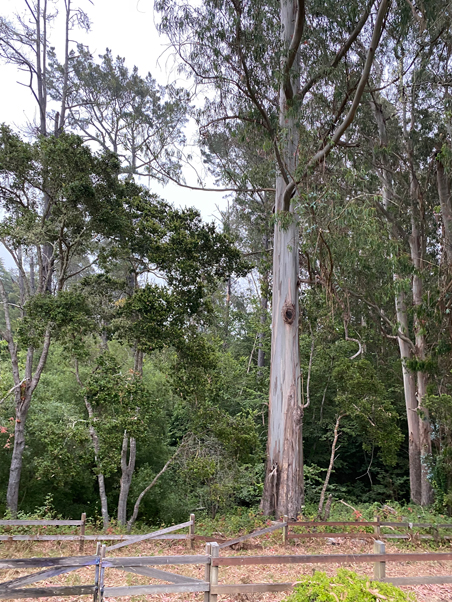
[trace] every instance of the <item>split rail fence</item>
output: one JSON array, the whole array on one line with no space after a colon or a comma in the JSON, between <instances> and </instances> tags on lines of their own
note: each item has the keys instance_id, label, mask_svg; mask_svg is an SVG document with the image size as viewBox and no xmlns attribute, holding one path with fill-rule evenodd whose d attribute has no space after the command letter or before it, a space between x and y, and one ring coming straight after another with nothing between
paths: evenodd
<instances>
[{"instance_id":1,"label":"split rail fence","mask_svg":"<svg viewBox=\"0 0 452 602\"><path fill-rule=\"evenodd\" d=\"M423 539L440 540L452 540L452 536L444 534L443 531L452 529L452 524L413 523L408 521L396 522L385 522L376 517L373 522L355 521L320 522L314 521L289 521L285 516L283 521L275 521L272 526L235 539L227 540L214 536L195 535L195 515L191 513L189 522L179 525L179 530L185 527L189 529L188 534L172 533L163 533L153 538L163 540L188 540L192 549L195 541L211 542L215 541L223 547L227 547L281 528L283 541L288 544L289 540L314 538L321 539L338 539L343 538L380 540L401 539L416 541ZM12 542L23 541L80 541L80 552L83 552L85 541L111 541L132 542L136 539L136 535L102 533L86 535L86 514L82 513L81 520L0 520L0 527L21 527L36 526L42 528L49 526L58 527L64 527L71 526L80 528L77 534L0 534L0 541ZM342 527L350 530L339 532L328 531L329 527L335 529ZM303 533L293 531L293 527L303 529ZM402 529L403 533L396 533ZM430 533L421 533L426 530Z\"/></svg>"},{"instance_id":2,"label":"split rail fence","mask_svg":"<svg viewBox=\"0 0 452 602\"><path fill-rule=\"evenodd\" d=\"M315 538L320 539L325 538L329 539L340 538L388 540L392 539L417 541L422 539L439 541L444 540L452 540L452 537L441 532L452 529L452 523L440 524L410 522L406 520L393 522L387 521L381 521L377 515L374 521L370 522L360 521L290 521L284 516L287 526L283 534L283 539L286 543L291 539L306 539ZM341 532L323 531L329 528L345 527L351 530ZM304 532L295 532L289 529L293 527L302 528ZM426 530L430 532L426 534L421 532ZM395 531L404 531L404 533L399 533ZM393 531L388 534L388 530Z\"/></svg>"},{"instance_id":3,"label":"split rail fence","mask_svg":"<svg viewBox=\"0 0 452 602\"><path fill-rule=\"evenodd\" d=\"M414 585L430 583L452 583L452 576L396 577L386 577L386 564L390 562L401 562L452 561L452 553L386 553L384 541L376 539L373 554L284 555L274 556L220 556L220 550L258 536L282 529L284 541L288 538L290 521L281 521L263 529L229 541L207 543L205 555L156 556L146 557L110 557L108 553L123 547L149 539L157 539L188 526L190 532L186 537L192 545L194 538L194 516L190 521L143 535L136 536L108 547L97 543L96 555L60 558L40 558L0 560L0 569L45 569L38 572L11 580L0 584L0 599L36 598L57 596L61 597L92 595L94 602L102 602L105 597L110 598L175 593L204 592L204 602L217 602L218 596L238 593L242 594L289 591L293 589L293 583L237 583L229 584L219 583L219 567L235 566L297 564L342 564L372 563L374 567L374 579L399 585ZM93 584L68 586L25 587L53 577L79 570L85 567L94 567ZM111 569L143 576L166 583L111 587L105 584L105 572ZM161 568L179 565L205 565L204 579L187 577Z\"/></svg>"}]
</instances>

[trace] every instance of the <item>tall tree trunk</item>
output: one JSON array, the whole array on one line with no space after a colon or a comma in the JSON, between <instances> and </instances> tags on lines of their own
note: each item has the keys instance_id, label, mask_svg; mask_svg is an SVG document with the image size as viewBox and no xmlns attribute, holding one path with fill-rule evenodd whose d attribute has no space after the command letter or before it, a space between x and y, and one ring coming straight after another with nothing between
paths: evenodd
<instances>
[{"instance_id":1,"label":"tall tree trunk","mask_svg":"<svg viewBox=\"0 0 452 602\"><path fill-rule=\"evenodd\" d=\"M2 334L8 345L15 391L15 429L14 444L9 476L7 495L7 507L14 516L17 512L19 491L23 457L25 446L25 426L33 393L38 384L47 360L51 337L50 331L48 327L44 337L43 347L36 367L33 373L34 348L30 346L27 350L25 365L25 377L21 380L17 347L14 341L7 295L3 282L0 278L0 297L4 308L5 324L5 329Z\"/></svg>"},{"instance_id":2,"label":"tall tree trunk","mask_svg":"<svg viewBox=\"0 0 452 602\"><path fill-rule=\"evenodd\" d=\"M136 456L136 442L135 438L131 437L130 442L129 458L127 462L127 456L129 444L129 438L126 431L124 433L121 455L121 469L120 492L118 504L118 524L125 526L127 521L127 503L133 474L135 466Z\"/></svg>"},{"instance_id":3,"label":"tall tree trunk","mask_svg":"<svg viewBox=\"0 0 452 602\"><path fill-rule=\"evenodd\" d=\"M410 489L410 497L413 502L420 505L422 501L423 482L421 459L421 431L418 413L417 381L415 373L409 368L408 363L413 357L413 352L415 348L410 339L409 324L406 300L406 293L397 285L400 279L398 274L394 273L393 277L396 284L395 305L398 329L406 338L397 337L402 365L402 372L408 431L409 461ZM382 167L379 174L382 186L383 209L388 212L389 201L393 196L391 171L387 156L383 154L381 158ZM381 147L388 148L388 138L385 117L382 104L372 101L372 107L379 133L379 142ZM400 234L396 227L390 224L391 238L399 240Z\"/></svg>"},{"instance_id":4,"label":"tall tree trunk","mask_svg":"<svg viewBox=\"0 0 452 602\"><path fill-rule=\"evenodd\" d=\"M30 276L30 294L33 295L36 293L35 278L35 268L33 251L30 256L29 266Z\"/></svg>"},{"instance_id":5,"label":"tall tree trunk","mask_svg":"<svg viewBox=\"0 0 452 602\"><path fill-rule=\"evenodd\" d=\"M14 443L10 467L7 495L7 506L14 517L18 509L18 502L24 450L25 448L25 429L31 398L26 382L24 382L15 390L15 418Z\"/></svg>"},{"instance_id":6,"label":"tall tree trunk","mask_svg":"<svg viewBox=\"0 0 452 602\"><path fill-rule=\"evenodd\" d=\"M398 341L402 366L403 381L406 410L408 430L409 460L410 490L410 496L413 502L420 505L422 498L420 426L417 412L418 402L416 392L416 381L415 374L407 367L407 362L412 359L412 351L410 343L398 336ZM395 301L397 320L400 331L408 337L409 333L408 326L408 317L406 303L406 295L402 290L396 294ZM393 277L397 280L397 276Z\"/></svg>"},{"instance_id":7,"label":"tall tree trunk","mask_svg":"<svg viewBox=\"0 0 452 602\"><path fill-rule=\"evenodd\" d=\"M303 499L302 418L300 378L298 281L299 271L298 247L299 243L299 225L293 210L285 211L284 198L287 175L281 173L277 179L275 206L276 218L274 234L271 365L269 403L269 424L267 448L267 463L262 505L263 513L268 515L296 517L300 510ZM283 151L286 172L294 175L298 148L298 135L294 114L290 111L283 83L280 90L280 124L285 130L285 147ZM295 29L295 20L297 13L294 1L281 0L281 18L283 42L288 49ZM291 81L293 93L297 91L299 82L296 74Z\"/></svg>"},{"instance_id":8,"label":"tall tree trunk","mask_svg":"<svg viewBox=\"0 0 452 602\"><path fill-rule=\"evenodd\" d=\"M411 256L414 269L412 280L413 303L415 312L414 317L414 325L416 349L416 359L422 364L426 358L426 342L425 331L421 317L423 301L423 290L422 271L423 267L422 254L422 248L419 231L416 222L416 213L413 207L412 222L412 231L410 239ZM418 368L417 373L418 414L420 442L421 480L421 506L430 505L433 501L433 491L428 478L428 471L425 460L432 453L431 441L431 431L428 410L423 407L423 401L427 391L427 375L424 370Z\"/></svg>"},{"instance_id":9,"label":"tall tree trunk","mask_svg":"<svg viewBox=\"0 0 452 602\"><path fill-rule=\"evenodd\" d=\"M224 337L223 348L227 350L228 344L230 323L230 310L231 300L232 284L231 277L229 277L226 284L226 302L225 309L224 332Z\"/></svg>"},{"instance_id":10,"label":"tall tree trunk","mask_svg":"<svg viewBox=\"0 0 452 602\"><path fill-rule=\"evenodd\" d=\"M46 331L43 347L38 362L33 374L33 369L34 347L28 347L25 365L25 374L24 379L20 381L19 371L14 368L18 366L17 351L13 342L12 345L14 350L10 352L16 389L15 390L15 430L13 451L10 468L7 495L7 506L13 515L17 514L18 506L18 500L23 459L23 455L25 447L25 428L29 410L33 394L40 380L47 358L50 345L50 329Z\"/></svg>"}]
</instances>

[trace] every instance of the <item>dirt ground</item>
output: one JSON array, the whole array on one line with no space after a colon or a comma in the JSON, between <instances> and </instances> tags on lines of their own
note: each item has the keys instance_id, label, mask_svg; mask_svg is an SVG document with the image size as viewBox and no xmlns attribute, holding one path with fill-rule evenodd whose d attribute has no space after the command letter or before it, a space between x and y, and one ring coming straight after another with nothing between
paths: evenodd
<instances>
[{"instance_id":1,"label":"dirt ground","mask_svg":"<svg viewBox=\"0 0 452 602\"><path fill-rule=\"evenodd\" d=\"M255 555L372 553L373 547L369 540L338 540L333 544L317 540L304 540L283 548L280 533L262 537L247 545L247 549L238 550L222 549L219 556ZM219 567L219 583L296 582L301 575L311 574L319 569L333 575L340 566L331 564L262 565L239 567ZM51 542L32 543L28 542L0 542L0 558L58 557L79 555L77 543ZM193 551L189 550L185 542L143 542L114 551L106 556L139 556L162 555L203 554L206 546L197 543ZM385 568L388 576L452 575L452 561L419 563L411 562L388 563ZM402 588L415 593L418 602L440 602L452 600L452 584L442 585L425 585ZM94 567L88 567L28 587L42 587L46 585L79 585L94 583ZM113 569L105 569L105 586L111 586L162 583L149 578ZM280 602L289 594L282 592L262 594L239 594L219 596L220 602ZM203 602L203 593L197 594L163 594L156 596L140 596L113 599L120 601L138 602L151 601L169 602L186 600ZM180 565L172 567L157 567L165 570L200 579L204 579L204 565ZM387 553L409 551L427 552L429 548L425 545L394 544L387 541L386 548ZM0 581L5 582L39 570L4 570L0 571ZM350 564L343 566L360 574L373 575L373 566L369 564ZM89 601L88 595L69 598L48 597L39 599L44 602L74 600ZM95 544L87 541L84 554L90 555L95 553ZM451 545L447 544L435 550L441 552L452 551ZM32 602L32 598L26 598L24 602Z\"/></svg>"}]
</instances>

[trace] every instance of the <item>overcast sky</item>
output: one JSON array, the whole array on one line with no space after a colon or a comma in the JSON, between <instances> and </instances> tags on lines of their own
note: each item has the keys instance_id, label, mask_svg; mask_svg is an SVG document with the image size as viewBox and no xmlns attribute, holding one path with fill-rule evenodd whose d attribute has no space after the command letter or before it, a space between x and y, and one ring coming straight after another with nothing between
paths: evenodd
<instances>
[{"instance_id":1,"label":"overcast sky","mask_svg":"<svg viewBox=\"0 0 452 602\"><path fill-rule=\"evenodd\" d=\"M88 45L94 56L104 53L106 48L110 48L114 54L125 57L126 63L130 68L136 65L143 76L149 71L159 83L164 85L175 80L176 76L172 68L173 62L165 39L159 36L155 26L155 17L153 7L154 0L93 0L93 5L87 0L80 0L80 5L88 14L92 23L91 31L87 34L77 30L72 33L72 38ZM2 91L0 98L0 121L15 126L20 126L36 116L36 106L28 89L16 82L27 83L26 74L20 74L12 66L0 64ZM174 184L169 184L163 188L151 182L151 188L167 200L178 206L196 206L206 220L210 221L219 215L216 206L225 207L224 193L218 192L214 193L184 189ZM24 10L25 4L24 0L1 0L0 13L9 18L14 12ZM58 48L62 41L56 26L52 44ZM192 142L194 131L190 127L187 133L188 141ZM9 268L12 264L4 252L0 252ZM187 172L188 183L196 185L194 178ZM178 80L178 85L183 85L184 81ZM212 186L211 180L207 185Z\"/></svg>"}]
</instances>

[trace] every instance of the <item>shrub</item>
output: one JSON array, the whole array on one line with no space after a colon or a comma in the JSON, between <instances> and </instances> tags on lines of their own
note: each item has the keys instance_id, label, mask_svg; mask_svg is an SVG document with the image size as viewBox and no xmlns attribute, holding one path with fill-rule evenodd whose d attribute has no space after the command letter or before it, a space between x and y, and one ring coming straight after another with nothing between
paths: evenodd
<instances>
[{"instance_id":1,"label":"shrub","mask_svg":"<svg viewBox=\"0 0 452 602\"><path fill-rule=\"evenodd\" d=\"M362 577L353 572L341 568L334 577L329 577L323 572L317 572L312 576L303 576L294 588L294 593L287 597L284 602L384 602L402 602L415 601L414 595L406 593L391 584L371 581L366 577Z\"/></svg>"}]
</instances>

